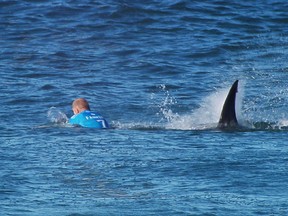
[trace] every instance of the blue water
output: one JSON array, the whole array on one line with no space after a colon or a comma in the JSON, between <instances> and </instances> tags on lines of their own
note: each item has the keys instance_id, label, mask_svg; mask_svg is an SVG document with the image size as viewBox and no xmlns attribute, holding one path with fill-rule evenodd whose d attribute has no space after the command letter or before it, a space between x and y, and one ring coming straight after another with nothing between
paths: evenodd
<instances>
[{"instance_id":1,"label":"blue water","mask_svg":"<svg viewBox=\"0 0 288 216\"><path fill-rule=\"evenodd\" d=\"M288 37L288 4L285 0L245 1L190 1L180 0L158 1L99 1L89 0L77 1L53 0L44 2L37 0L5 0L0 2L0 90L1 94L0 181L0 215L65 215L69 216L118 215L288 215L288 171L288 149L287 145L288 121L287 59ZM72 115L71 103L77 97L85 97L93 110L100 112L109 122L113 129L99 130L69 127L64 120ZM237 114L239 122L245 127L239 130L221 131L215 128L217 124L225 97L231 84L239 78L239 91L237 95Z\"/></svg>"}]
</instances>

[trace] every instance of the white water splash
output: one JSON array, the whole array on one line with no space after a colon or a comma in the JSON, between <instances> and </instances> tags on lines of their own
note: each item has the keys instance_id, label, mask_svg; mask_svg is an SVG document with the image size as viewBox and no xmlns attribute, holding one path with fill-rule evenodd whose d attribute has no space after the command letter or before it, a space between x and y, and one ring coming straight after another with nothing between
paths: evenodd
<instances>
[{"instance_id":1,"label":"white water splash","mask_svg":"<svg viewBox=\"0 0 288 216\"><path fill-rule=\"evenodd\" d=\"M47 113L48 120L53 123L62 124L66 124L68 121L68 119L65 113L62 112L62 111L55 107L51 107L51 109L50 107Z\"/></svg>"},{"instance_id":2,"label":"white water splash","mask_svg":"<svg viewBox=\"0 0 288 216\"><path fill-rule=\"evenodd\" d=\"M158 123L152 122L134 122L130 123L116 122L111 121L113 127L121 129L161 129L184 130L203 130L212 129L216 128L219 120L224 103L229 91L231 86L224 88L216 90L199 102L199 108L190 112L186 114L180 114L172 109L176 109L177 101L170 93L163 84L159 87L160 90L159 95L152 93L150 99L155 101L154 106L156 106L158 110L157 115L160 119ZM239 123L242 125L243 120L241 110L243 97L244 93L243 88L244 84L241 82L238 87L238 92L236 98L236 115Z\"/></svg>"},{"instance_id":3,"label":"white water splash","mask_svg":"<svg viewBox=\"0 0 288 216\"><path fill-rule=\"evenodd\" d=\"M185 130L194 130L211 129L216 127L220 118L221 113L224 102L230 89L230 85L229 87L223 89L217 90L209 95L200 102L200 107L188 114L180 115L174 112L170 109L163 109L162 112L168 122L164 128L170 129ZM238 93L236 97L236 113L237 119L241 122L242 117L241 110L241 106L244 93L242 84L238 89Z\"/></svg>"}]
</instances>

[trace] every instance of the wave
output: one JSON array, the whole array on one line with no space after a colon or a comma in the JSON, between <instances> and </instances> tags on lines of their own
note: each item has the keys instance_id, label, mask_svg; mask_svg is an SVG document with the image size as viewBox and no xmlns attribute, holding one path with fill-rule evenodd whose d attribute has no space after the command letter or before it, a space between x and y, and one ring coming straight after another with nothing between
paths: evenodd
<instances>
[{"instance_id":1,"label":"wave","mask_svg":"<svg viewBox=\"0 0 288 216\"><path fill-rule=\"evenodd\" d=\"M155 120L150 120L150 122L144 122L140 120L133 119L129 122L121 121L111 121L110 125L112 129L135 130L197 130L219 130L217 127L220 116L225 99L229 90L229 88L216 89L215 91L202 99L199 104L199 107L184 114L179 114L178 112L177 106L173 106L178 103L168 90L166 85L163 84L158 86L160 97L154 93L151 93L151 99L156 101L155 107L158 109L155 114L158 118ZM252 114L245 115L242 108L245 82L240 82L236 100L236 113L238 121L241 126L233 131L257 131L261 130L276 131L288 130L288 119L283 118L275 121L269 121L268 119L262 120L254 120ZM66 114L56 107L50 107L47 113L48 124L39 127L72 127L68 123L68 118Z\"/></svg>"},{"instance_id":2,"label":"wave","mask_svg":"<svg viewBox=\"0 0 288 216\"><path fill-rule=\"evenodd\" d=\"M150 130L200 130L219 130L217 127L220 116L225 99L230 88L224 88L216 90L204 98L200 103L199 108L196 109L184 114L180 114L172 108L178 102L170 93L163 84L159 86L160 91L164 92L164 97L158 102L157 106L159 110L156 114L159 118L158 122L131 122L127 123L116 122L112 122L112 127L118 129ZM253 116L245 114L242 107L245 91L245 82L240 82L236 100L236 113L240 127L232 131L257 131L261 130L276 131L288 130L288 119L283 118L275 121L270 121L263 116L263 120L254 120ZM153 92L151 99L156 97Z\"/></svg>"}]
</instances>

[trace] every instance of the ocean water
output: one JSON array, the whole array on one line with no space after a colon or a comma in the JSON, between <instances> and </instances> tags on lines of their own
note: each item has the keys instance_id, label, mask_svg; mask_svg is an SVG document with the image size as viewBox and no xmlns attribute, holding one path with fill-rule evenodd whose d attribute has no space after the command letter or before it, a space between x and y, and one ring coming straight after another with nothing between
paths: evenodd
<instances>
[{"instance_id":1,"label":"ocean water","mask_svg":"<svg viewBox=\"0 0 288 216\"><path fill-rule=\"evenodd\" d=\"M288 149L287 145L288 123L288 50L288 4L285 0L245 1L223 1L219 0L203 1L169 0L165 1L89 0L78 1L64 0L41 1L37 0L1 0L0 5L0 79L1 105L0 168L0 215L49 215L81 216L106 215L288 215ZM69 126L64 122L72 116L71 103L77 97L85 97L90 103L90 107L103 115L113 128L107 130L95 130ZM239 80L239 90L237 96L237 117L243 128L238 130L220 131L216 127L224 100L230 87L235 80Z\"/></svg>"}]
</instances>

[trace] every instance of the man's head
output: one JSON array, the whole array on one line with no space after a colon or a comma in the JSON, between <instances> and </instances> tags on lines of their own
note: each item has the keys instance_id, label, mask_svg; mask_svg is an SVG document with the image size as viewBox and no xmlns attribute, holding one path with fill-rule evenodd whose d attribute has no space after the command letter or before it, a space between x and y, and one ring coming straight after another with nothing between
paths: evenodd
<instances>
[{"instance_id":1,"label":"man's head","mask_svg":"<svg viewBox=\"0 0 288 216\"><path fill-rule=\"evenodd\" d=\"M72 104L72 109L75 115L76 114L77 114L85 110L90 110L89 104L86 99L82 98L77 98L79 99L75 99Z\"/></svg>"}]
</instances>

